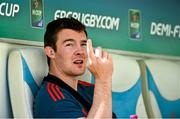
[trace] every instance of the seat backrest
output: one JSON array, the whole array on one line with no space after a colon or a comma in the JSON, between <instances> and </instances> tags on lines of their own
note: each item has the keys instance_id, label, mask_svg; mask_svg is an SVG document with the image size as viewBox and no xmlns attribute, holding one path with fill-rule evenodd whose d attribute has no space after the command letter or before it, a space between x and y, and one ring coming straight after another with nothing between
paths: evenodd
<instances>
[{"instance_id":1,"label":"seat backrest","mask_svg":"<svg viewBox=\"0 0 180 119\"><path fill-rule=\"evenodd\" d=\"M142 96L142 86L141 88L142 83L142 79L140 69L137 60L140 58L124 56L120 55L112 54L111 55L113 59L114 68L112 80L112 94L113 110L116 114L118 118L130 118L130 116L135 114L139 116L137 117L143 118L147 118L147 114L145 109L144 102Z\"/></svg>"},{"instance_id":2,"label":"seat backrest","mask_svg":"<svg viewBox=\"0 0 180 119\"><path fill-rule=\"evenodd\" d=\"M41 84L42 80L48 73L47 57L46 56L43 49L41 48L20 48L10 52L8 62L8 79L10 95L10 98L12 106L13 116L16 118L33 118L33 101L34 97L36 94L40 84ZM86 70L85 74L84 74L78 78L80 78L80 80L84 80L88 82L90 82L91 76L91 72L90 74L88 70Z\"/></svg>"},{"instance_id":3,"label":"seat backrest","mask_svg":"<svg viewBox=\"0 0 180 119\"><path fill-rule=\"evenodd\" d=\"M12 118L12 113L11 109L10 100L8 88L7 75L7 61L8 53L9 49L10 49L8 44L6 43L4 43L0 41L0 82L1 80L0 87L0 118Z\"/></svg>"},{"instance_id":4,"label":"seat backrest","mask_svg":"<svg viewBox=\"0 0 180 119\"><path fill-rule=\"evenodd\" d=\"M42 80L45 75L47 75L48 71L48 67L45 54L44 55L43 49L39 48L31 48L27 49L17 49L10 52L8 62L8 81L10 94L10 98L12 106L13 116L16 118L31 118L33 117L32 110L34 95L35 95Z\"/></svg>"},{"instance_id":5,"label":"seat backrest","mask_svg":"<svg viewBox=\"0 0 180 119\"><path fill-rule=\"evenodd\" d=\"M151 107L148 108L152 108L154 115L157 118L179 118L180 116L180 65L177 63L173 61L165 60L152 59L148 59L144 61L146 65L147 78L149 93L149 98L145 101L151 104Z\"/></svg>"}]
</instances>

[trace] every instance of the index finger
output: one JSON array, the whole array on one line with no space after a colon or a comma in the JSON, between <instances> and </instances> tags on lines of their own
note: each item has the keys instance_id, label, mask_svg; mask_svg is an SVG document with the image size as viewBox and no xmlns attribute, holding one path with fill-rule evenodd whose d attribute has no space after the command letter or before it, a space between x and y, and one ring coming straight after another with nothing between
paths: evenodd
<instances>
[{"instance_id":1,"label":"index finger","mask_svg":"<svg viewBox=\"0 0 180 119\"><path fill-rule=\"evenodd\" d=\"M92 64L92 60L96 59L95 58L95 57L92 45L92 42L89 38L87 41L87 52L89 64Z\"/></svg>"}]
</instances>

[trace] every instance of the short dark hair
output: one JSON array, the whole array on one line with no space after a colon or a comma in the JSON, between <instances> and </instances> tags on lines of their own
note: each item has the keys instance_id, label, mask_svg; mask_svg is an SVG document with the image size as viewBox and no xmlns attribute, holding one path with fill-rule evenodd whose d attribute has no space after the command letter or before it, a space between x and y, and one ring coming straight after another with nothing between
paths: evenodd
<instances>
[{"instance_id":1,"label":"short dark hair","mask_svg":"<svg viewBox=\"0 0 180 119\"><path fill-rule=\"evenodd\" d=\"M62 30L65 29L70 29L81 32L82 31L84 31L87 37L87 33L86 28L82 23L75 19L71 17L72 18L60 18L56 20L51 21L48 25L47 24L46 31L44 37L44 47L49 46L53 48L56 53L57 47L56 48L57 37L57 33ZM50 65L50 61L49 57L47 57L48 61L48 65Z\"/></svg>"}]
</instances>

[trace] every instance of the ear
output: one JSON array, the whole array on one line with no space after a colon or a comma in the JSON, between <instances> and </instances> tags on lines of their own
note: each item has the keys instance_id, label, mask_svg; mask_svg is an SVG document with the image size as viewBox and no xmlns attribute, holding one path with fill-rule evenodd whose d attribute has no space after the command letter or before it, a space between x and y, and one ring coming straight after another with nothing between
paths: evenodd
<instances>
[{"instance_id":1,"label":"ear","mask_svg":"<svg viewBox=\"0 0 180 119\"><path fill-rule=\"evenodd\" d=\"M46 54L49 58L55 58L55 52L53 48L49 46L46 46L44 49L44 50Z\"/></svg>"}]
</instances>

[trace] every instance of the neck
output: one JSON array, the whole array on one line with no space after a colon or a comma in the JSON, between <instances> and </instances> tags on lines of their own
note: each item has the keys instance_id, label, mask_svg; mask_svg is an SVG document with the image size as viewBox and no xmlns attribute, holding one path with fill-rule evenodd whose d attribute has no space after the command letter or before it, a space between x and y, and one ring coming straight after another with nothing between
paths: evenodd
<instances>
[{"instance_id":1,"label":"neck","mask_svg":"<svg viewBox=\"0 0 180 119\"><path fill-rule=\"evenodd\" d=\"M78 80L76 76L69 76L64 73L61 72L57 70L50 69L49 74L53 75L57 77L63 81L72 88L77 91Z\"/></svg>"}]
</instances>

